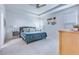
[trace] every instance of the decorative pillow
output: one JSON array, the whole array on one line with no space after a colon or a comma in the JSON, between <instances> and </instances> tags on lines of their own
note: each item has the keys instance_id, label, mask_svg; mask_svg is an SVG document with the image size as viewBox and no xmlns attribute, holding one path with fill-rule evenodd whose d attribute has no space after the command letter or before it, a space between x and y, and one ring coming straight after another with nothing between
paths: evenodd
<instances>
[{"instance_id":1,"label":"decorative pillow","mask_svg":"<svg viewBox=\"0 0 79 59\"><path fill-rule=\"evenodd\" d=\"M23 28L23 32L30 32L30 29L29 28L25 29L27 28Z\"/></svg>"},{"instance_id":2,"label":"decorative pillow","mask_svg":"<svg viewBox=\"0 0 79 59\"><path fill-rule=\"evenodd\" d=\"M35 29L34 28L30 28L30 32L35 32Z\"/></svg>"}]
</instances>

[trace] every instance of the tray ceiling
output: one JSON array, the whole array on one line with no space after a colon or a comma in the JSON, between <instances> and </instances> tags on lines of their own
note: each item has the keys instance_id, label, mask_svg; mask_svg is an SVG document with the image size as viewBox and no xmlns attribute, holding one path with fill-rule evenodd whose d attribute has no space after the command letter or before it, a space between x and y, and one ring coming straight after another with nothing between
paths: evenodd
<instances>
[{"instance_id":1,"label":"tray ceiling","mask_svg":"<svg viewBox=\"0 0 79 59\"><path fill-rule=\"evenodd\" d=\"M45 14L58 8L60 8L64 6L66 6L66 4L7 4L5 6L7 11L12 11L16 12L14 11L18 12L18 11L22 13L28 13L36 15L40 15ZM38 5L38 7L36 6Z\"/></svg>"}]
</instances>

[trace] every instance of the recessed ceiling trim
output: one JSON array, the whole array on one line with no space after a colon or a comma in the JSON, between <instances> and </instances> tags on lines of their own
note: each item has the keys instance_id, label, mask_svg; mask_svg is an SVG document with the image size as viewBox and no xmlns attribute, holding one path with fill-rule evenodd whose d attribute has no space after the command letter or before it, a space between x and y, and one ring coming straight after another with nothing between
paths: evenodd
<instances>
[{"instance_id":1,"label":"recessed ceiling trim","mask_svg":"<svg viewBox=\"0 0 79 59\"><path fill-rule=\"evenodd\" d=\"M70 5L69 4L67 5L64 4L64 5L60 4L50 8L47 10L41 12L41 10L39 11L40 13L34 11L31 11L31 10L29 11L29 9L28 10L26 8L21 8L19 5L18 6L15 5L15 6L13 5L13 6L9 6L9 10L16 12L15 11L17 12L16 10L17 8L18 12L20 12L20 13L29 14L29 15L34 15L34 16L44 16L44 15L50 14L50 13L54 13L54 12L60 11L60 10L66 9L66 8L69 8L69 7L75 6L76 4L70 4ZM22 11L24 11L22 12ZM18 7L19 6L19 7Z\"/></svg>"},{"instance_id":2,"label":"recessed ceiling trim","mask_svg":"<svg viewBox=\"0 0 79 59\"><path fill-rule=\"evenodd\" d=\"M63 4L64 5L61 4L57 6L55 6L55 7L43 12L43 13L38 14L41 15L42 15L54 10L57 8L61 8L60 7L65 5Z\"/></svg>"},{"instance_id":3,"label":"recessed ceiling trim","mask_svg":"<svg viewBox=\"0 0 79 59\"><path fill-rule=\"evenodd\" d=\"M69 4L71 5L66 5L53 10L46 13L39 15L42 16L52 13L60 11L74 6L77 4Z\"/></svg>"}]
</instances>

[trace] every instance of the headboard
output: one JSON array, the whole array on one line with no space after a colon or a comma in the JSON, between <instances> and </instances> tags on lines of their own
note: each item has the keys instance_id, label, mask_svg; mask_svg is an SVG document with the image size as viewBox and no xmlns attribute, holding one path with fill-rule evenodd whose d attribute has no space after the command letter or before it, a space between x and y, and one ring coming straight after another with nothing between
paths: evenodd
<instances>
[{"instance_id":1,"label":"headboard","mask_svg":"<svg viewBox=\"0 0 79 59\"><path fill-rule=\"evenodd\" d=\"M21 34L22 31L23 32L32 32L36 31L36 27L26 26L22 27L21 26L19 30Z\"/></svg>"}]
</instances>

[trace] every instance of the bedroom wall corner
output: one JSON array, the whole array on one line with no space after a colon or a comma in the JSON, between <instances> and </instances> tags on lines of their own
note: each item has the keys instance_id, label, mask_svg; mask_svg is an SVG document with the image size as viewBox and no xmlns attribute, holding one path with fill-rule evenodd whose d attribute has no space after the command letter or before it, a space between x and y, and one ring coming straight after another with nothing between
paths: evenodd
<instances>
[{"instance_id":1,"label":"bedroom wall corner","mask_svg":"<svg viewBox=\"0 0 79 59\"><path fill-rule=\"evenodd\" d=\"M4 24L4 16L5 10L4 5L1 4L0 7L0 49L4 44L5 33Z\"/></svg>"},{"instance_id":2,"label":"bedroom wall corner","mask_svg":"<svg viewBox=\"0 0 79 59\"><path fill-rule=\"evenodd\" d=\"M56 39L56 35L59 35L57 34L60 29L70 28L68 29L70 29L72 25L71 23L74 23L75 25L76 21L76 16L79 16L75 13L79 10L78 6L74 6L74 7L69 8L56 12L48 14L49 15L42 16L43 22L43 26L44 24L43 29L43 30L47 32L49 36L49 38L53 37L54 38L55 37ZM57 20L57 24L53 25L47 24L47 19L53 17L55 16ZM77 20L79 19L78 17ZM77 8L78 8L78 9L77 10ZM52 11L53 11L53 10L52 9ZM79 12L78 13L79 15ZM70 20L71 20L71 21L70 22ZM54 34L53 35L53 33L54 33Z\"/></svg>"}]
</instances>

